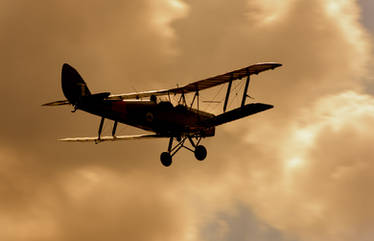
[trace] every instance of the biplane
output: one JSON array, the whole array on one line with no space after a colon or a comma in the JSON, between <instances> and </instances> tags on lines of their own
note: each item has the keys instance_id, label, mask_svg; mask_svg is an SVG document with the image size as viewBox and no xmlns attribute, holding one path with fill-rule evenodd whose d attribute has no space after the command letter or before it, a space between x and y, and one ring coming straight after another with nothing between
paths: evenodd
<instances>
[{"instance_id":1,"label":"biplane","mask_svg":"<svg viewBox=\"0 0 374 241\"><path fill-rule=\"evenodd\" d=\"M66 99L45 104L43 106L73 105L73 111L82 110L101 117L97 137L62 138L58 140L68 142L91 142L98 143L108 141L161 138L169 138L167 151L161 153L160 158L162 164L167 167L171 165L173 156L182 148L192 151L196 159L202 161L207 157L207 150L201 143L203 138L215 136L215 127L247 116L273 108L272 105L260 103L246 103L247 98L250 97L247 93L251 77L267 70L272 70L283 65L273 62L259 63L224 74L194 82L181 87L166 89L113 95L109 92L104 92L92 94L80 74L71 66L65 63L62 68L61 80L62 84L62 89ZM207 89L227 83L227 89L224 101L222 114L217 115L200 110L200 92ZM237 108L227 111L227 107L230 96L233 81L245 79L245 85L241 101L241 105ZM152 132L152 134L130 135L124 136L115 134L118 122ZM114 120L111 136L101 136L105 119ZM193 94L191 103L187 103L186 94ZM174 106L170 96L177 97L178 101ZM161 96L167 100L161 100Z\"/></svg>"}]
</instances>

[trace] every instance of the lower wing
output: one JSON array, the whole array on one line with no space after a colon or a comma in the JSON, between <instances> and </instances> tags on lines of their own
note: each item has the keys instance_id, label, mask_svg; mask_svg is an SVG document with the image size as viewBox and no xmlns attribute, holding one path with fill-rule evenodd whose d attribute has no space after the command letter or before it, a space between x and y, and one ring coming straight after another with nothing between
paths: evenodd
<instances>
[{"instance_id":1,"label":"lower wing","mask_svg":"<svg viewBox=\"0 0 374 241\"><path fill-rule=\"evenodd\" d=\"M216 126L220 125L236 120L243 118L247 116L255 114L272 108L274 107L271 105L260 103L251 103L253 104L248 104L242 107L223 113L205 121L204 124L208 126Z\"/></svg>"},{"instance_id":2,"label":"lower wing","mask_svg":"<svg viewBox=\"0 0 374 241\"><path fill-rule=\"evenodd\" d=\"M155 134L149 135L151 134L143 134L142 135L138 135L118 136L103 136L99 138L97 137L82 137L70 138L66 138L58 139L59 141L68 142L96 142L111 141L130 140L142 139L159 138L168 138L165 136L163 136Z\"/></svg>"}]
</instances>

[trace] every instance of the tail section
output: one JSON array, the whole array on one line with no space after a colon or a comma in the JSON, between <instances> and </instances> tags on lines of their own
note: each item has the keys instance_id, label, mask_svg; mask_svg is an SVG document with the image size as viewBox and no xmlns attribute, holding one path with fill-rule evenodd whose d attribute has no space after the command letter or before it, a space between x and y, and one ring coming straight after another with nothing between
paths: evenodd
<instances>
[{"instance_id":1,"label":"tail section","mask_svg":"<svg viewBox=\"0 0 374 241\"><path fill-rule=\"evenodd\" d=\"M72 104L76 109L80 107L78 106L83 103L87 104L88 103L100 102L107 98L110 94L110 92L105 92L93 94L92 95L86 84L78 72L71 66L65 63L62 68L61 78L62 88L64 94L67 100L56 101L44 104L41 106L54 106L67 105Z\"/></svg>"},{"instance_id":2,"label":"tail section","mask_svg":"<svg viewBox=\"0 0 374 241\"><path fill-rule=\"evenodd\" d=\"M61 79L62 85L62 89L65 96L71 104L75 105L80 101L82 97L91 95L91 93L88 88L86 84L78 72L71 66L65 63L62 68Z\"/></svg>"}]
</instances>

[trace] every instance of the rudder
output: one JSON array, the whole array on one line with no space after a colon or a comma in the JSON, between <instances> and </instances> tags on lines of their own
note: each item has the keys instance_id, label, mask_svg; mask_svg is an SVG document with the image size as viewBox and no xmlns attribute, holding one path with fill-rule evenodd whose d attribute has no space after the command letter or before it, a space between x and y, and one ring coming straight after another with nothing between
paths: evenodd
<instances>
[{"instance_id":1,"label":"rudder","mask_svg":"<svg viewBox=\"0 0 374 241\"><path fill-rule=\"evenodd\" d=\"M68 64L64 63L62 69L61 75L62 89L64 94L71 104L76 105L80 101L81 97L91 95L91 93L88 88L86 84L78 72L73 67Z\"/></svg>"}]
</instances>

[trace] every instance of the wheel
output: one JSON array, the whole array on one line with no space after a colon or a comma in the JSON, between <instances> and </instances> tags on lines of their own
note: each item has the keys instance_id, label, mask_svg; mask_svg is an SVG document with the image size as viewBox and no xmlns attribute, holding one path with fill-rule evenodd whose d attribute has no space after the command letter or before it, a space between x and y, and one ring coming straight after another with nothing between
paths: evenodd
<instances>
[{"instance_id":1,"label":"wheel","mask_svg":"<svg viewBox=\"0 0 374 241\"><path fill-rule=\"evenodd\" d=\"M198 145L195 149L194 153L197 160L201 161L205 159L207 155L207 151L205 147L201 145Z\"/></svg>"},{"instance_id":2,"label":"wheel","mask_svg":"<svg viewBox=\"0 0 374 241\"><path fill-rule=\"evenodd\" d=\"M161 162L163 166L168 167L172 164L172 159L171 155L167 152L163 152L160 157Z\"/></svg>"}]
</instances>

